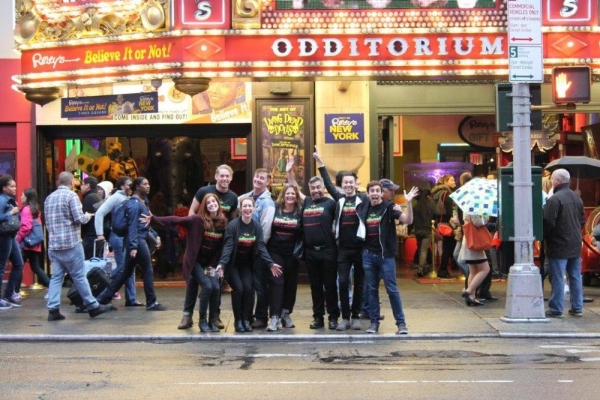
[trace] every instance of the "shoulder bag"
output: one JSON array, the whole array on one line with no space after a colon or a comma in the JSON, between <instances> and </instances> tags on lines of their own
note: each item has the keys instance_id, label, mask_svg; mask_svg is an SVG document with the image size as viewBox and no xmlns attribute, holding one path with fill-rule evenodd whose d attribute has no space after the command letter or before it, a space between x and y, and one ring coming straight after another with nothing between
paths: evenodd
<instances>
[{"instance_id":1,"label":"shoulder bag","mask_svg":"<svg viewBox=\"0 0 600 400\"><path fill-rule=\"evenodd\" d=\"M467 222L463 227L463 233L465 237L467 246L469 250L476 251L486 251L490 249L492 245L492 237L488 230L484 225L477 227L470 222Z\"/></svg>"},{"instance_id":2,"label":"shoulder bag","mask_svg":"<svg viewBox=\"0 0 600 400\"><path fill-rule=\"evenodd\" d=\"M32 228L27 236L23 239L22 243L24 246L29 248L34 247L42 243L44 239L44 236L42 226L38 220L34 218Z\"/></svg>"},{"instance_id":3,"label":"shoulder bag","mask_svg":"<svg viewBox=\"0 0 600 400\"><path fill-rule=\"evenodd\" d=\"M16 213L11 215L8 220L4 221L0 224L0 235L7 236L15 236L19 230L21 225L20 214Z\"/></svg>"}]
</instances>

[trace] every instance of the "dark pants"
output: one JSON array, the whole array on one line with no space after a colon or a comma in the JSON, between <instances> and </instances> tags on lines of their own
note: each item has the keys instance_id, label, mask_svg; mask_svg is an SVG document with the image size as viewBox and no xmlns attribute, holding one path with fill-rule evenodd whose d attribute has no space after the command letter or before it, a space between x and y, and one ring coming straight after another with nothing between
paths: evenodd
<instances>
[{"instance_id":1,"label":"dark pants","mask_svg":"<svg viewBox=\"0 0 600 400\"><path fill-rule=\"evenodd\" d=\"M351 317L355 319L359 318L363 299L364 275L361 248L353 249L339 248L337 258L337 266L339 290L339 294L342 311L342 319L349 319ZM350 289L350 272L354 265L354 280L352 305L350 305L349 295Z\"/></svg>"},{"instance_id":2,"label":"dark pants","mask_svg":"<svg viewBox=\"0 0 600 400\"><path fill-rule=\"evenodd\" d=\"M204 268L197 262L193 269L186 286L186 295L184 303L184 315L193 315L196 302L196 298L198 291L198 284L202 289L200 295L200 319L207 319L207 310L210 314L210 320L215 319L218 305L220 289L219 279L216 277L211 277L205 274Z\"/></svg>"},{"instance_id":3,"label":"dark pants","mask_svg":"<svg viewBox=\"0 0 600 400\"><path fill-rule=\"evenodd\" d=\"M49 287L49 277L41 267L42 253L37 251L29 250L23 250L22 254L24 262L28 260L32 271L38 278L38 284L42 285L47 288ZM20 292L20 285L15 291Z\"/></svg>"},{"instance_id":4,"label":"dark pants","mask_svg":"<svg viewBox=\"0 0 600 400\"><path fill-rule=\"evenodd\" d=\"M230 270L227 280L230 285L232 290L231 295L234 318L236 321L245 320L249 320L252 315L254 301L253 278L253 269L252 265L233 265Z\"/></svg>"},{"instance_id":5,"label":"dark pants","mask_svg":"<svg viewBox=\"0 0 600 400\"><path fill-rule=\"evenodd\" d=\"M111 282L108 288L101 293L97 298L99 302L104 304L108 303L114 294L122 287L125 282L133 273L137 264L141 268L147 307L151 307L155 304L157 299L154 287L153 274L153 269L151 257L148 245L144 238L139 237L138 242L137 254L135 258L130 258L130 245L126 237L125 239L126 257L123 269L119 272Z\"/></svg>"},{"instance_id":6,"label":"dark pants","mask_svg":"<svg viewBox=\"0 0 600 400\"><path fill-rule=\"evenodd\" d=\"M313 317L316 319L323 319L325 312L325 305L329 316L329 320L337 320L341 314L338 305L338 297L336 281L337 270L336 265L336 250L334 246L329 246L320 250L315 250L308 247L305 248L307 271L310 283L313 306Z\"/></svg>"},{"instance_id":7,"label":"dark pants","mask_svg":"<svg viewBox=\"0 0 600 400\"><path fill-rule=\"evenodd\" d=\"M14 292L22 280L23 259L21 253L16 237L0 235L0 295L1 291L2 281L8 260L12 262L12 267L10 275L4 291L4 297L8 298L12 297Z\"/></svg>"},{"instance_id":8,"label":"dark pants","mask_svg":"<svg viewBox=\"0 0 600 400\"><path fill-rule=\"evenodd\" d=\"M256 306L254 314L254 319L267 321L268 317L268 308L269 304L268 293L268 279L267 274L271 274L269 270L262 260L259 259L254 262L253 279L253 285L256 296Z\"/></svg>"},{"instance_id":9,"label":"dark pants","mask_svg":"<svg viewBox=\"0 0 600 400\"><path fill-rule=\"evenodd\" d=\"M450 261L453 254L456 242L453 236L444 236L442 242L442 250L441 261L440 266L438 271L449 271L448 266L449 261Z\"/></svg>"},{"instance_id":10,"label":"dark pants","mask_svg":"<svg viewBox=\"0 0 600 400\"><path fill-rule=\"evenodd\" d=\"M270 316L281 316L283 308L291 314L295 303L297 290L298 272L299 261L292 255L282 255L270 249L269 253L274 262L282 267L282 273L278 278L268 271L267 272L269 283L269 294Z\"/></svg>"}]
</instances>

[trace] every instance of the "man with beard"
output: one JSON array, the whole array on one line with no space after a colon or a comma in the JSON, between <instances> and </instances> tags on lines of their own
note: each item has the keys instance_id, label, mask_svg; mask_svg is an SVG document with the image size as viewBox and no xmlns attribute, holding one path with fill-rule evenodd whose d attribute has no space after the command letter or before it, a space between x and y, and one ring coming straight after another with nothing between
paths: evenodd
<instances>
[{"instance_id":1,"label":"man with beard","mask_svg":"<svg viewBox=\"0 0 600 400\"><path fill-rule=\"evenodd\" d=\"M313 306L313 321L310 325L310 329L318 329L324 327L325 304L329 315L329 329L337 329L340 312L338 305L338 296L336 282L337 273L336 260L337 253L335 239L333 232L333 224L337 202L324 196L324 182L322 178L314 176L310 179L308 184L311 197L306 197L304 201L303 214L303 227L306 267L310 283Z\"/></svg>"}]
</instances>

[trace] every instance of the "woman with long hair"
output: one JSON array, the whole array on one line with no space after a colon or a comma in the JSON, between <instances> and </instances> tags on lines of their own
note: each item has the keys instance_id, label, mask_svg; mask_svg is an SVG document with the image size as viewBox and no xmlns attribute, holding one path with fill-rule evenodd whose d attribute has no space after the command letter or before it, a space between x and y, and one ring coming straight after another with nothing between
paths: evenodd
<instances>
[{"instance_id":1,"label":"woman with long hair","mask_svg":"<svg viewBox=\"0 0 600 400\"><path fill-rule=\"evenodd\" d=\"M142 276L146 301L146 311L164 311L168 309L158 302L154 288L153 269L149 244L150 229L143 220L143 215L151 215L145 200L150 192L150 185L146 177L136 177L131 184L132 195L125 203L125 214L127 218L128 228L124 238L125 252L126 257L123 269L114 278L108 288L101 293L96 299L102 304L108 304L114 295L123 285L132 274L137 264L142 271Z\"/></svg>"},{"instance_id":2,"label":"woman with long hair","mask_svg":"<svg viewBox=\"0 0 600 400\"><path fill-rule=\"evenodd\" d=\"M201 202L197 214L190 216L169 216L143 215L143 220L148 224L152 222L164 227L170 227L174 225L180 225L186 228L186 247L183 259L183 276L186 281L186 293L182 320L177 329L187 329L193 326L193 314L196 302L197 285L201 285L200 302L200 318L199 327L202 332L220 332L215 323L219 303L220 289L219 278L216 273L216 266L221 255L224 232L227 226L227 219L223 213L219 199L216 195L211 193L206 195Z\"/></svg>"},{"instance_id":3,"label":"woman with long hair","mask_svg":"<svg viewBox=\"0 0 600 400\"><path fill-rule=\"evenodd\" d=\"M23 261L18 243L16 237L17 231L13 233L0 234L0 295L2 292L2 280L8 260L10 259L12 266L10 275L4 291L4 295L0 302L0 310L7 309L14 307L21 307L21 301L15 294L15 290L22 278ZM0 224L10 221L14 215L19 213L19 209L15 200L17 190L16 183L10 175L7 174L0 177Z\"/></svg>"},{"instance_id":4,"label":"woman with long hair","mask_svg":"<svg viewBox=\"0 0 600 400\"><path fill-rule=\"evenodd\" d=\"M282 275L269 274L269 286L270 320L266 331L275 331L282 327L294 328L295 326L290 316L293 310L296 299L299 261L294 255L294 249L302 238L302 205L297 185L287 185L280 193L276 202L276 211L273 219L271 235L267 247L273 261L282 266Z\"/></svg>"},{"instance_id":5,"label":"woman with long hair","mask_svg":"<svg viewBox=\"0 0 600 400\"><path fill-rule=\"evenodd\" d=\"M254 303L253 272L255 262L262 262L264 266L268 267L273 275L282 275L281 266L273 262L267 251L263 238L262 228L259 222L252 218L255 206L253 197L245 197L240 200L241 215L230 222L226 230L221 258L216 269L219 276L225 276L231 287L232 305L235 322L235 332L253 332L250 322L252 315Z\"/></svg>"},{"instance_id":6,"label":"woman with long hair","mask_svg":"<svg viewBox=\"0 0 600 400\"><path fill-rule=\"evenodd\" d=\"M38 244L34 246L29 247L22 242L30 233L33 228L34 219L41 225L41 215L37 192L32 188L28 188L23 193L21 197L21 202L23 206L21 210L21 226L17 236L17 241L22 247L22 256L24 262L28 260L32 271L38 278L38 283L47 288L49 287L49 278L45 272L41 267L42 253L42 244ZM21 282L18 285L14 291L19 294Z\"/></svg>"}]
</instances>

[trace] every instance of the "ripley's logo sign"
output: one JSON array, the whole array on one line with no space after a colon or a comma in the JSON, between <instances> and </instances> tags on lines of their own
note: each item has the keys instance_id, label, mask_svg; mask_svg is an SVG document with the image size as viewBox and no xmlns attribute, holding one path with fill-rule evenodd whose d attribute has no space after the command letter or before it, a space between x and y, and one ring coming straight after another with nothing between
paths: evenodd
<instances>
[{"instance_id":1,"label":"ripley's logo sign","mask_svg":"<svg viewBox=\"0 0 600 400\"><path fill-rule=\"evenodd\" d=\"M545 20L544 24L559 25L580 23L576 25L587 25L597 19L597 3L592 2L592 0L546 0L545 9Z\"/></svg>"}]
</instances>

